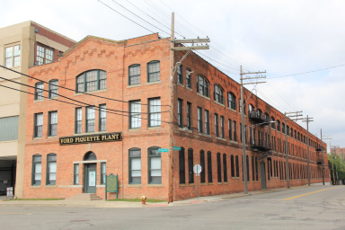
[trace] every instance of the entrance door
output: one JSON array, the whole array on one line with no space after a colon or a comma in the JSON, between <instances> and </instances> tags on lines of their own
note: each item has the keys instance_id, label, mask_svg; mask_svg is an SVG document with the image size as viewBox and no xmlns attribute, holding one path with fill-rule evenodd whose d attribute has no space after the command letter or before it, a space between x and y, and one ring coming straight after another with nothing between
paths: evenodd
<instances>
[{"instance_id":1,"label":"entrance door","mask_svg":"<svg viewBox=\"0 0 345 230\"><path fill-rule=\"evenodd\" d=\"M96 164L85 164L84 173L85 173L84 178L85 178L84 185L84 193L96 193Z\"/></svg>"},{"instance_id":2,"label":"entrance door","mask_svg":"<svg viewBox=\"0 0 345 230\"><path fill-rule=\"evenodd\" d=\"M266 177L265 162L261 162L260 164L261 170L261 187L262 189L266 189Z\"/></svg>"}]
</instances>

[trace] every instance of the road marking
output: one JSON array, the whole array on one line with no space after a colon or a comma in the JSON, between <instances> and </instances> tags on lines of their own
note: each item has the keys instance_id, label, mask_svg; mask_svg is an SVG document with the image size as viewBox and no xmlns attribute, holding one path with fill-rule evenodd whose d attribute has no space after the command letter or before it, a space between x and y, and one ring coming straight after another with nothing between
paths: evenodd
<instances>
[{"instance_id":1,"label":"road marking","mask_svg":"<svg viewBox=\"0 0 345 230\"><path fill-rule=\"evenodd\" d=\"M285 201L290 200L304 196L320 192L336 188L339 188L340 186L338 187L333 187L331 188L323 189L316 191L300 195L284 199L283 200Z\"/></svg>"}]
</instances>

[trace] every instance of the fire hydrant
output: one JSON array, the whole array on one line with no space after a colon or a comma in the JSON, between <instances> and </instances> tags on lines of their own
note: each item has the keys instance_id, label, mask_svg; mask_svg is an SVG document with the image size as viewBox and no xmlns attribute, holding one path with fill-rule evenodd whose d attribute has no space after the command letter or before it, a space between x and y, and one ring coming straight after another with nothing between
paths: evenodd
<instances>
[{"instance_id":1,"label":"fire hydrant","mask_svg":"<svg viewBox=\"0 0 345 230\"><path fill-rule=\"evenodd\" d=\"M146 201L147 197L146 196L142 196L141 198L142 204L146 205Z\"/></svg>"}]
</instances>

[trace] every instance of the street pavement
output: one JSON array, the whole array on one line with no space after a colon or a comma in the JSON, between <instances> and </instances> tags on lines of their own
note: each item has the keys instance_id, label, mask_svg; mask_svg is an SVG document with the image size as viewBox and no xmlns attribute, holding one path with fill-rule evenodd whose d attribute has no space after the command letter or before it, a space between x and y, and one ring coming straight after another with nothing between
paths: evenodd
<instances>
[{"instance_id":1,"label":"street pavement","mask_svg":"<svg viewBox=\"0 0 345 230\"><path fill-rule=\"evenodd\" d=\"M32 205L24 201L0 201L0 230L22 230L59 229L63 230L78 229L107 229L174 230L190 230L194 229L201 230L219 229L244 230L293 230L297 229L308 230L336 230L345 229L345 186L329 186L315 185L309 186L294 187L290 189L278 189L250 192L246 195L242 193L234 194L226 194L218 196L204 197L181 201L176 201L171 204L163 203L149 203L145 206L140 203L105 201L94 201L75 203L67 203L63 201L33 201Z\"/></svg>"}]
</instances>

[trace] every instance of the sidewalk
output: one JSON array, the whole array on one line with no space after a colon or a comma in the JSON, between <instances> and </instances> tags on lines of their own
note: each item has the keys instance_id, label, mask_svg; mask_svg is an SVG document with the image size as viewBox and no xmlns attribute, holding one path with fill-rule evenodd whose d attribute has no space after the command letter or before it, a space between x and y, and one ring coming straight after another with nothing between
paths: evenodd
<instances>
[{"instance_id":1,"label":"sidewalk","mask_svg":"<svg viewBox=\"0 0 345 230\"><path fill-rule=\"evenodd\" d=\"M0 196L0 207L13 206L35 206L58 207L86 207L109 208L134 208L153 207L176 206L182 206L195 204L205 202L216 202L221 200L247 196L265 193L268 193L286 190L286 188L279 188L275 189L253 191L250 191L248 194L240 193L225 194L221 195L207 196L178 201L168 204L167 202L149 203L145 205L141 204L141 202L115 201L96 200L94 201L82 201L60 200L14 200L6 201L6 196ZM292 187L289 189L296 189L306 187L306 185L302 186ZM311 186L319 186L319 184L314 184Z\"/></svg>"}]
</instances>

